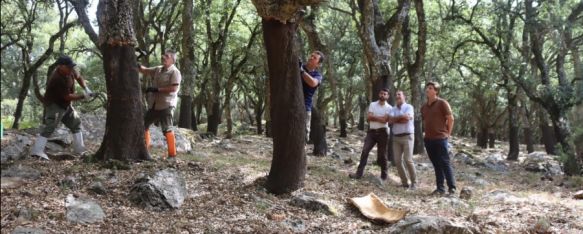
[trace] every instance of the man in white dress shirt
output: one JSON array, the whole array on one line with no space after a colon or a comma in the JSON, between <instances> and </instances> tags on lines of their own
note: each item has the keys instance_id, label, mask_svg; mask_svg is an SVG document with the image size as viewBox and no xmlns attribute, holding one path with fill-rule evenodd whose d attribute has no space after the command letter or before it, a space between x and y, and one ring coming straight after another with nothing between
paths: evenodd
<instances>
[{"instance_id":1,"label":"man in white dress shirt","mask_svg":"<svg viewBox=\"0 0 583 234\"><path fill-rule=\"evenodd\" d=\"M397 170L403 187L411 189L416 189L416 173L414 163L412 159L414 139L414 123L413 125L414 110L412 105L406 103L406 97L402 91L397 91L396 96L396 106L391 109L390 116L390 122L393 123L392 129L394 135L392 147L393 147L394 158ZM407 170L405 172L405 165Z\"/></svg>"}]
</instances>

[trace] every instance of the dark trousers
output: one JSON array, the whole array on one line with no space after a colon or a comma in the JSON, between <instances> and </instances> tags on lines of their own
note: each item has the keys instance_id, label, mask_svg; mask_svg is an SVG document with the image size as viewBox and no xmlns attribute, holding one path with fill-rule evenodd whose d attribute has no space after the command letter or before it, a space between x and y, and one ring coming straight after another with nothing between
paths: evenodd
<instances>
[{"instance_id":1,"label":"dark trousers","mask_svg":"<svg viewBox=\"0 0 583 234\"><path fill-rule=\"evenodd\" d=\"M377 162L381 168L381 178L386 180L388 171L387 162L387 158L386 153L388 136L387 129L383 128L384 129L371 129L368 131L364 141L364 144L360 159L360 163L357 170L357 175L362 176L364 172L365 167L367 163L369 154L373 147L377 144Z\"/></svg>"},{"instance_id":2,"label":"dark trousers","mask_svg":"<svg viewBox=\"0 0 583 234\"><path fill-rule=\"evenodd\" d=\"M440 139L434 140L424 139L425 148L434 168L436 180L437 190L445 192L444 179L446 180L448 185L449 189L456 189L453 169L450 162L449 153L447 148L448 144L447 138L445 139Z\"/></svg>"}]
</instances>

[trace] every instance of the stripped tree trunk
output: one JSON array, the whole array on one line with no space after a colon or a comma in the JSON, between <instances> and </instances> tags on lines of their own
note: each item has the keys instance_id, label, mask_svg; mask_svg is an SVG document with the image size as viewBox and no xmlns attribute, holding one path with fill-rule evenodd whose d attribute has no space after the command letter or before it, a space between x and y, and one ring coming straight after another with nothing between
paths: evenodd
<instances>
[{"instance_id":1,"label":"stripped tree trunk","mask_svg":"<svg viewBox=\"0 0 583 234\"><path fill-rule=\"evenodd\" d=\"M132 0L100 0L97 13L100 28L99 43L104 60L104 68L108 100L105 133L102 144L94 157L100 160L114 159L124 161L149 160L150 157L145 145L144 138L143 106L141 96L140 84L136 67L136 57L134 51L136 43L132 23Z\"/></svg>"},{"instance_id":2,"label":"stripped tree trunk","mask_svg":"<svg viewBox=\"0 0 583 234\"><path fill-rule=\"evenodd\" d=\"M302 187L304 182L306 170L306 159L304 150L305 138L305 111L299 67L297 66L298 50L296 42L297 30L297 19L300 9L307 5L318 3L322 0L310 0L298 1L252 0L258 13L262 17L263 35L266 50L269 73L270 101L270 108L272 125L277 127L273 129L273 158L266 185L267 189L272 193L279 194L291 192Z\"/></svg>"}]
</instances>

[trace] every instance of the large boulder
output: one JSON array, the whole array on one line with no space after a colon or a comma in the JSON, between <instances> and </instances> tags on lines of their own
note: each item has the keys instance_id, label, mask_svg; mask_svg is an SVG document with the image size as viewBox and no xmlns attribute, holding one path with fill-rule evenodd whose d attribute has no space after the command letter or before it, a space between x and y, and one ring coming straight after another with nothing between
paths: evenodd
<instances>
[{"instance_id":1,"label":"large boulder","mask_svg":"<svg viewBox=\"0 0 583 234\"><path fill-rule=\"evenodd\" d=\"M182 176L176 171L172 169L166 169L157 172L153 175L143 175L137 179L130 192L129 199L133 202L142 207L159 211L174 208L179 208L185 200L186 195L186 183Z\"/></svg>"},{"instance_id":2,"label":"large boulder","mask_svg":"<svg viewBox=\"0 0 583 234\"><path fill-rule=\"evenodd\" d=\"M178 153L190 153L193 149L194 144L199 137L195 132L189 129L181 128L174 128L174 132L176 140L176 149ZM166 148L167 146L166 139L160 129L154 126L150 126L151 142L151 147Z\"/></svg>"},{"instance_id":3,"label":"large boulder","mask_svg":"<svg viewBox=\"0 0 583 234\"><path fill-rule=\"evenodd\" d=\"M20 227L16 227L11 233L12 234L45 234L46 232L44 230L36 228L25 227L19 226Z\"/></svg>"},{"instance_id":4,"label":"large boulder","mask_svg":"<svg viewBox=\"0 0 583 234\"><path fill-rule=\"evenodd\" d=\"M27 150L32 143L32 135L27 133L8 129L4 133L4 135L1 141L0 162L4 163L10 160L17 160L23 158L28 154L28 150Z\"/></svg>"},{"instance_id":5,"label":"large boulder","mask_svg":"<svg viewBox=\"0 0 583 234\"><path fill-rule=\"evenodd\" d=\"M555 157L548 155L544 152L532 152L525 158L522 164L525 170L535 172L540 172L544 173L549 176L555 176L564 174L559 161Z\"/></svg>"},{"instance_id":6,"label":"large boulder","mask_svg":"<svg viewBox=\"0 0 583 234\"><path fill-rule=\"evenodd\" d=\"M19 164L20 165L14 165L6 169L3 169L0 174L1 174L1 177L19 177L21 178L34 180L37 179L41 177L41 173L37 170L36 169L25 166L23 166Z\"/></svg>"},{"instance_id":7,"label":"large boulder","mask_svg":"<svg viewBox=\"0 0 583 234\"><path fill-rule=\"evenodd\" d=\"M417 234L468 234L477 233L471 228L467 227L463 225L456 224L444 218L440 217L418 216L409 216L394 225L389 229L389 233Z\"/></svg>"},{"instance_id":8,"label":"large boulder","mask_svg":"<svg viewBox=\"0 0 583 234\"><path fill-rule=\"evenodd\" d=\"M97 114L82 114L81 117L84 131L83 131L86 141L98 144L102 141L104 135L105 123L105 113L99 113ZM178 153L187 153L192 151L195 143L200 137L193 131L189 129L175 127L174 129L176 144L176 149ZM153 125L150 126L151 142L151 147L162 148L166 148L166 139L159 127Z\"/></svg>"},{"instance_id":9,"label":"large boulder","mask_svg":"<svg viewBox=\"0 0 583 234\"><path fill-rule=\"evenodd\" d=\"M498 152L494 152L486 157L485 159L478 162L476 164L491 170L494 171L503 173L508 171L508 166L506 162L505 158L502 154Z\"/></svg>"},{"instance_id":10,"label":"large boulder","mask_svg":"<svg viewBox=\"0 0 583 234\"><path fill-rule=\"evenodd\" d=\"M457 153L456 153L453 159L456 161L461 162L468 165L474 165L476 162L475 157L470 153L465 151L461 151Z\"/></svg>"},{"instance_id":11,"label":"large boulder","mask_svg":"<svg viewBox=\"0 0 583 234\"><path fill-rule=\"evenodd\" d=\"M65 204L67 210L66 215L67 220L73 223L89 224L90 223L101 222L105 218L105 214L100 206L95 202L87 198L78 198L71 194L69 194L66 199Z\"/></svg>"}]
</instances>

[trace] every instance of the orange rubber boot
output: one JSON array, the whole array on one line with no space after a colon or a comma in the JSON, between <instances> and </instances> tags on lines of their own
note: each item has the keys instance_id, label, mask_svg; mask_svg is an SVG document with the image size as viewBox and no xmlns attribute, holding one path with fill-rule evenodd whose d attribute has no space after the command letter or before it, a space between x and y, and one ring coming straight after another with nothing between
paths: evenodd
<instances>
[{"instance_id":1,"label":"orange rubber boot","mask_svg":"<svg viewBox=\"0 0 583 234\"><path fill-rule=\"evenodd\" d=\"M148 151L150 148L150 140L151 142L150 134L149 130L146 130L144 136L145 140L145 144Z\"/></svg>"},{"instance_id":2,"label":"orange rubber boot","mask_svg":"<svg viewBox=\"0 0 583 234\"><path fill-rule=\"evenodd\" d=\"M168 151L168 157L172 158L175 157L176 157L176 151L175 140L175 136L173 132L171 131L167 132L166 131L165 136L167 141Z\"/></svg>"}]
</instances>

